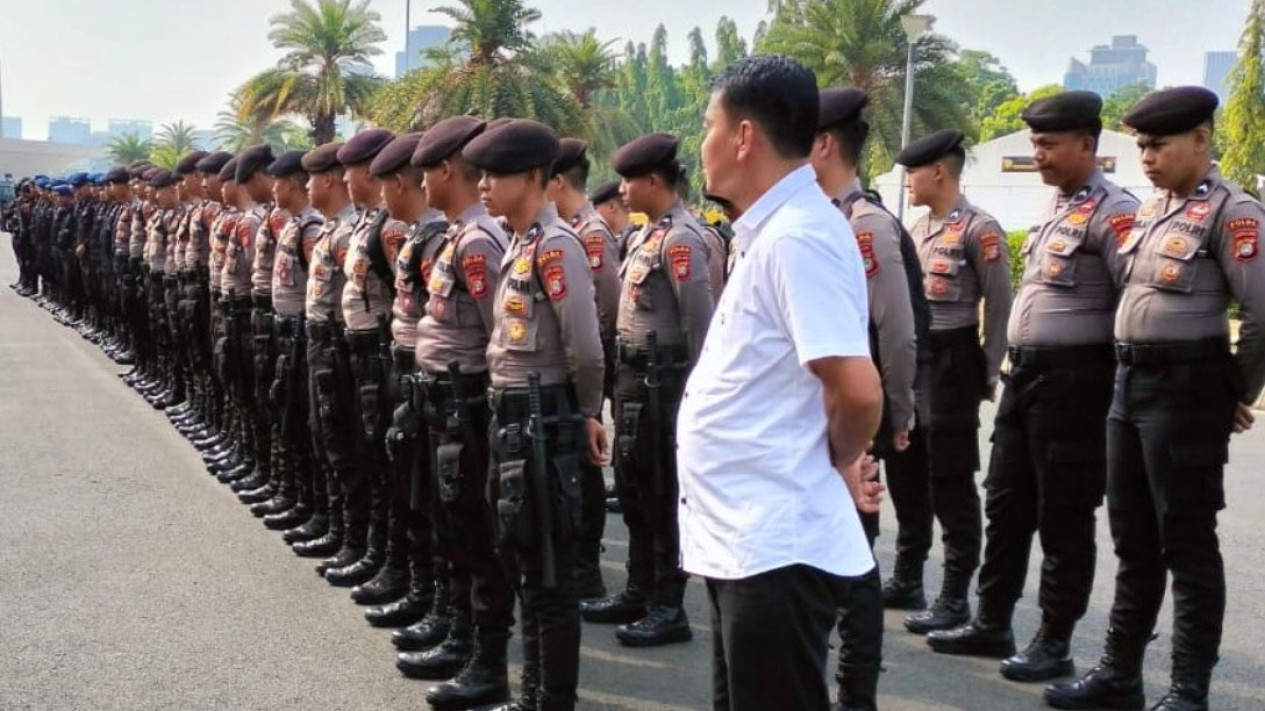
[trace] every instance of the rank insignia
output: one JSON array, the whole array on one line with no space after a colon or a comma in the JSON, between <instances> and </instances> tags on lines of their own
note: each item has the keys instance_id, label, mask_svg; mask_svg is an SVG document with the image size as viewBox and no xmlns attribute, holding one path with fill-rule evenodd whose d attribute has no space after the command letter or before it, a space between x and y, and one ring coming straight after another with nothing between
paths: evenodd
<instances>
[{"instance_id":1,"label":"rank insignia","mask_svg":"<svg viewBox=\"0 0 1265 711\"><path fill-rule=\"evenodd\" d=\"M1190 204L1186 210L1186 216L1191 220L1201 221L1210 215L1211 209L1210 204L1206 201L1198 201Z\"/></svg>"},{"instance_id":2,"label":"rank insignia","mask_svg":"<svg viewBox=\"0 0 1265 711\"><path fill-rule=\"evenodd\" d=\"M509 341L511 345L520 345L524 343L526 339L528 331L527 323L519 319L510 319L506 328Z\"/></svg>"}]
</instances>

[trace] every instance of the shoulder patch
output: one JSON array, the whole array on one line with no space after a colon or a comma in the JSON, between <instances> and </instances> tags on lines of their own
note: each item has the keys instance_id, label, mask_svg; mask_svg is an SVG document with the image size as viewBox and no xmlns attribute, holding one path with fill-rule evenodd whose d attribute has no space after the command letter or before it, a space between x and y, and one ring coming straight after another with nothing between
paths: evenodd
<instances>
[{"instance_id":1,"label":"shoulder patch","mask_svg":"<svg viewBox=\"0 0 1265 711\"><path fill-rule=\"evenodd\" d=\"M537 264L542 267L552 262L561 260L564 256L564 252L562 250L554 249L541 253L537 259Z\"/></svg>"},{"instance_id":2,"label":"shoulder patch","mask_svg":"<svg viewBox=\"0 0 1265 711\"><path fill-rule=\"evenodd\" d=\"M692 271L691 266L693 248L688 245L676 245L669 248L668 254L672 267L672 275L679 281L685 281L689 279Z\"/></svg>"},{"instance_id":3,"label":"shoulder patch","mask_svg":"<svg viewBox=\"0 0 1265 711\"><path fill-rule=\"evenodd\" d=\"M246 220L237 225L236 233L240 243L244 249L249 249L253 242L255 227L251 221Z\"/></svg>"},{"instance_id":4,"label":"shoulder patch","mask_svg":"<svg viewBox=\"0 0 1265 711\"><path fill-rule=\"evenodd\" d=\"M1001 234L995 231L990 231L981 235L979 239L981 246L981 251L985 262L991 263L997 261L1001 256Z\"/></svg>"},{"instance_id":5,"label":"shoulder patch","mask_svg":"<svg viewBox=\"0 0 1265 711\"><path fill-rule=\"evenodd\" d=\"M554 265L544 269L543 278L544 285L550 299L556 302L560 301L566 297L568 291L565 270L561 265Z\"/></svg>"},{"instance_id":6,"label":"shoulder patch","mask_svg":"<svg viewBox=\"0 0 1265 711\"><path fill-rule=\"evenodd\" d=\"M856 235L856 239L859 247L862 258L866 276L869 278L880 272L880 265L875 256L873 243L874 239L872 232L861 232Z\"/></svg>"},{"instance_id":7,"label":"shoulder patch","mask_svg":"<svg viewBox=\"0 0 1265 711\"><path fill-rule=\"evenodd\" d=\"M1259 222L1254 218L1236 218L1227 222L1227 227L1232 234L1234 257L1236 261L1244 263L1254 261L1259 253Z\"/></svg>"},{"instance_id":8,"label":"shoulder patch","mask_svg":"<svg viewBox=\"0 0 1265 711\"><path fill-rule=\"evenodd\" d=\"M584 238L584 245L590 268L595 271L602 270L604 263L605 243L605 237L599 233L591 233Z\"/></svg>"},{"instance_id":9,"label":"shoulder patch","mask_svg":"<svg viewBox=\"0 0 1265 711\"><path fill-rule=\"evenodd\" d=\"M1133 228L1135 221L1135 214L1131 212L1126 212L1110 216L1107 221L1109 226L1113 231L1115 235L1117 247L1121 246L1124 244Z\"/></svg>"}]
</instances>

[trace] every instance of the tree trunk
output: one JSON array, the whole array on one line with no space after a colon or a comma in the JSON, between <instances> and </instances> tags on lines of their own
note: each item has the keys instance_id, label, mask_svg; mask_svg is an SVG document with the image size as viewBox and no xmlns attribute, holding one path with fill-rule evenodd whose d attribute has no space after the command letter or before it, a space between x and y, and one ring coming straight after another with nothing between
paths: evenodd
<instances>
[{"instance_id":1,"label":"tree trunk","mask_svg":"<svg viewBox=\"0 0 1265 711\"><path fill-rule=\"evenodd\" d=\"M311 120L312 127L310 133L315 146L319 146L333 141L336 133L335 116L332 114L321 114L314 116Z\"/></svg>"}]
</instances>

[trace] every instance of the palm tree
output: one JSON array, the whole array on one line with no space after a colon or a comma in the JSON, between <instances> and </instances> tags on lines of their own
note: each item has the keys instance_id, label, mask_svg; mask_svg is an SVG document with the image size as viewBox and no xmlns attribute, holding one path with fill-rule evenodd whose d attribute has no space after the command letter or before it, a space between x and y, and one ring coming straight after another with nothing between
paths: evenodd
<instances>
[{"instance_id":1,"label":"palm tree","mask_svg":"<svg viewBox=\"0 0 1265 711\"><path fill-rule=\"evenodd\" d=\"M541 68L546 70L564 86L586 111L592 107L595 93L615 86L616 54L610 50L617 40L601 41L597 38L595 29L591 28L581 35L567 30L546 36L540 46L537 53L541 62Z\"/></svg>"},{"instance_id":2,"label":"palm tree","mask_svg":"<svg viewBox=\"0 0 1265 711\"><path fill-rule=\"evenodd\" d=\"M178 121L174 123L161 126L157 134L155 142L159 145L169 147L179 156L187 153L196 149L197 143L195 133L196 127L183 121Z\"/></svg>"},{"instance_id":3,"label":"palm tree","mask_svg":"<svg viewBox=\"0 0 1265 711\"><path fill-rule=\"evenodd\" d=\"M448 116L471 113L489 119L502 116L532 118L548 124L563 134L590 137L590 126L581 104L545 72L542 57L531 50L533 37L526 26L540 18L540 12L525 7L522 0L458 0L459 5L434 9L456 22L446 47L427 53L434 66L419 69L382 88L373 98L367 116L377 124L399 132L427 127Z\"/></svg>"},{"instance_id":4,"label":"palm tree","mask_svg":"<svg viewBox=\"0 0 1265 711\"><path fill-rule=\"evenodd\" d=\"M346 114L361 115L382 80L371 72L370 58L382 52L374 45L385 40L379 13L368 9L368 0L331 0L291 0L291 11L272 16L268 39L285 53L276 68L267 70L246 81L237 91L240 100L237 117L270 120L287 115L302 115L311 126L311 139L317 143L326 143L334 138L336 117Z\"/></svg>"},{"instance_id":5,"label":"palm tree","mask_svg":"<svg viewBox=\"0 0 1265 711\"><path fill-rule=\"evenodd\" d=\"M313 144L308 131L294 122L284 119L265 120L250 116L244 120L237 117L236 109L230 109L219 113L215 126L217 148L237 153L251 146L263 143L271 145L275 152L310 148Z\"/></svg>"},{"instance_id":6,"label":"palm tree","mask_svg":"<svg viewBox=\"0 0 1265 711\"><path fill-rule=\"evenodd\" d=\"M107 147L108 154L114 163L124 165L149 158L153 145L151 141L141 139L137 133L128 133L111 139Z\"/></svg>"},{"instance_id":7,"label":"palm tree","mask_svg":"<svg viewBox=\"0 0 1265 711\"><path fill-rule=\"evenodd\" d=\"M170 170L174 170L180 160L183 156L184 152L177 149L173 144L162 143L153 144L153 147L147 158L153 165Z\"/></svg>"},{"instance_id":8,"label":"palm tree","mask_svg":"<svg viewBox=\"0 0 1265 711\"><path fill-rule=\"evenodd\" d=\"M823 87L851 86L866 90L870 95L868 112L876 140L869 142L864 169L869 175L886 170L900 146L908 42L900 25L901 16L916 12L926 0L773 0L769 5L776 13L760 43L759 50L793 56L814 71ZM957 47L943 35L931 34L918 41L914 51L914 136L932 129L954 127L974 135L966 109L972 102L973 90L951 63Z\"/></svg>"}]
</instances>

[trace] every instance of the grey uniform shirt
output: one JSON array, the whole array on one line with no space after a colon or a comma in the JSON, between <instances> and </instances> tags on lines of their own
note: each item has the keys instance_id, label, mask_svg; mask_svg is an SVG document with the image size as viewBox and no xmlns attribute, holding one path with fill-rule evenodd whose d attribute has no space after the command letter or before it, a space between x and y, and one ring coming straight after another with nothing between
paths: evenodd
<instances>
[{"instance_id":1,"label":"grey uniform shirt","mask_svg":"<svg viewBox=\"0 0 1265 711\"><path fill-rule=\"evenodd\" d=\"M619 246L614 235L590 202L586 201L571 221L571 225L583 242L591 270L596 292L596 304L603 337L614 338L620 293L619 262Z\"/></svg>"},{"instance_id":2,"label":"grey uniform shirt","mask_svg":"<svg viewBox=\"0 0 1265 711\"><path fill-rule=\"evenodd\" d=\"M710 284L709 253L699 225L679 202L655 223L647 225L630 240L628 254L620 272L623 279L617 325L618 338L631 345L644 346L647 332L654 330L660 346L686 346L692 364L696 361L704 341L714 305Z\"/></svg>"},{"instance_id":3,"label":"grey uniform shirt","mask_svg":"<svg viewBox=\"0 0 1265 711\"><path fill-rule=\"evenodd\" d=\"M126 205L115 226L114 243L114 256L128 258L130 254L129 250L133 218L140 210L141 204L139 200L134 199Z\"/></svg>"},{"instance_id":4,"label":"grey uniform shirt","mask_svg":"<svg viewBox=\"0 0 1265 711\"><path fill-rule=\"evenodd\" d=\"M429 209L409 226L409 230L396 258L395 275L395 291L390 328L393 342L396 346L411 350L415 348L418 327L426 301L426 285L437 248L447 227L446 217L439 210Z\"/></svg>"},{"instance_id":5,"label":"grey uniform shirt","mask_svg":"<svg viewBox=\"0 0 1265 711\"><path fill-rule=\"evenodd\" d=\"M271 296L273 289L273 275L278 239L290 217L288 212L278 207L265 207L266 214L259 227L255 240L255 252L252 269L252 294L259 296Z\"/></svg>"},{"instance_id":6,"label":"grey uniform shirt","mask_svg":"<svg viewBox=\"0 0 1265 711\"><path fill-rule=\"evenodd\" d=\"M265 216L265 208L256 204L238 216L235 227L230 234L227 246L221 282L221 288L225 291L232 291L238 296L250 295L252 291L252 272L254 261L257 234Z\"/></svg>"},{"instance_id":7,"label":"grey uniform shirt","mask_svg":"<svg viewBox=\"0 0 1265 711\"><path fill-rule=\"evenodd\" d=\"M227 255L228 245L233 232L236 228L236 222L240 215L240 211L233 207L223 205L212 224L210 235L210 251L208 259L209 283L213 289L221 289L223 270Z\"/></svg>"},{"instance_id":8,"label":"grey uniform shirt","mask_svg":"<svg viewBox=\"0 0 1265 711\"><path fill-rule=\"evenodd\" d=\"M169 211L158 209L151 216L146 227L146 239L143 250L143 256L152 274L160 274L164 272L167 255L167 242L169 238L174 238L169 231Z\"/></svg>"},{"instance_id":9,"label":"grey uniform shirt","mask_svg":"<svg viewBox=\"0 0 1265 711\"><path fill-rule=\"evenodd\" d=\"M433 266L426 274L424 284L428 294L416 341L416 362L419 368L431 373L446 371L449 363L456 360L463 372L476 373L488 371L487 350L497 319L497 295L508 239L504 231L480 203L474 203L457 218L435 248Z\"/></svg>"},{"instance_id":10,"label":"grey uniform shirt","mask_svg":"<svg viewBox=\"0 0 1265 711\"><path fill-rule=\"evenodd\" d=\"M529 373L539 373L542 385L573 384L580 409L586 416L597 417L602 404L604 365L593 286L588 260L580 239L559 216L553 203L547 203L525 234L515 234L502 261L494 304L497 315L487 352L489 375L494 388L526 387Z\"/></svg>"},{"instance_id":11,"label":"grey uniform shirt","mask_svg":"<svg viewBox=\"0 0 1265 711\"><path fill-rule=\"evenodd\" d=\"M369 210L361 216L351 235L347 259L344 265L346 283L342 297L343 314L349 329L362 331L378 328L379 316L390 317L394 297L392 291L394 285L396 260L409 230L409 225L385 216L385 207ZM375 259L386 268L386 274L374 266Z\"/></svg>"},{"instance_id":12,"label":"grey uniform shirt","mask_svg":"<svg viewBox=\"0 0 1265 711\"><path fill-rule=\"evenodd\" d=\"M306 306L306 294L307 278L314 248L324 220L315 209L307 206L287 220L278 237L273 269L271 290L274 309L281 316L296 317L304 314Z\"/></svg>"},{"instance_id":13,"label":"grey uniform shirt","mask_svg":"<svg viewBox=\"0 0 1265 711\"><path fill-rule=\"evenodd\" d=\"M156 210L152 205L138 201L132 215L128 250L129 258L134 260L144 259L146 254L145 249L149 221Z\"/></svg>"},{"instance_id":14,"label":"grey uniform shirt","mask_svg":"<svg viewBox=\"0 0 1265 711\"><path fill-rule=\"evenodd\" d=\"M1247 388L1242 400L1255 403L1265 385L1265 357L1260 338L1260 320L1265 311L1265 261L1260 256L1259 235L1265 212L1260 203L1234 184L1224 181L1215 167L1190 195L1183 197L1161 190L1140 205L1133 230L1120 250L1127 259L1125 285L1115 322L1115 339L1127 343L1166 343L1229 336L1227 309L1232 298L1240 304L1242 324L1235 357Z\"/></svg>"},{"instance_id":15,"label":"grey uniform shirt","mask_svg":"<svg viewBox=\"0 0 1265 711\"><path fill-rule=\"evenodd\" d=\"M347 259L350 239L358 214L354 205L350 204L323 224L313 249L306 287L306 317L309 322L327 323L332 313L335 322L344 323L341 305L346 279L343 266Z\"/></svg>"},{"instance_id":16,"label":"grey uniform shirt","mask_svg":"<svg viewBox=\"0 0 1265 711\"><path fill-rule=\"evenodd\" d=\"M921 218L910 231L917 246L924 276L924 291L930 306L932 332L956 329L979 325L980 299L984 301L983 348L987 362L987 381L991 385L996 383L1006 348L1006 330L1012 296L1007 243L1004 232L992 217L970 204L965 197L960 197L954 207L941 219L929 214Z\"/></svg>"},{"instance_id":17,"label":"grey uniform shirt","mask_svg":"<svg viewBox=\"0 0 1265 711\"><path fill-rule=\"evenodd\" d=\"M1125 260L1118 249L1131 230L1138 204L1137 199L1106 179L1101 172L1095 172L1088 183L1071 196L1054 195L1037 224L1031 229L1023 247L1024 273L1012 306L1008 329L1008 343L1018 346L1060 346L1110 343L1119 289L1123 281Z\"/></svg>"},{"instance_id":18,"label":"grey uniform shirt","mask_svg":"<svg viewBox=\"0 0 1265 711\"><path fill-rule=\"evenodd\" d=\"M914 387L917 373L917 335L906 270L900 248L901 230L894 216L865 199L859 183L855 183L834 198L835 203L849 219L861 253L867 279L867 292L870 324L877 337L879 367L888 404L888 420L895 431L911 429L915 411Z\"/></svg>"},{"instance_id":19,"label":"grey uniform shirt","mask_svg":"<svg viewBox=\"0 0 1265 711\"><path fill-rule=\"evenodd\" d=\"M168 256L165 267L167 276L177 276L186 269L186 255L189 239L188 224L190 215L193 209L192 203L184 203L175 211L173 237L168 244Z\"/></svg>"},{"instance_id":20,"label":"grey uniform shirt","mask_svg":"<svg viewBox=\"0 0 1265 711\"><path fill-rule=\"evenodd\" d=\"M185 261L185 268L196 271L207 269L210 249L210 229L216 214L215 208L217 204L203 198L195 203L188 218L187 227L188 240L186 244Z\"/></svg>"}]
</instances>

